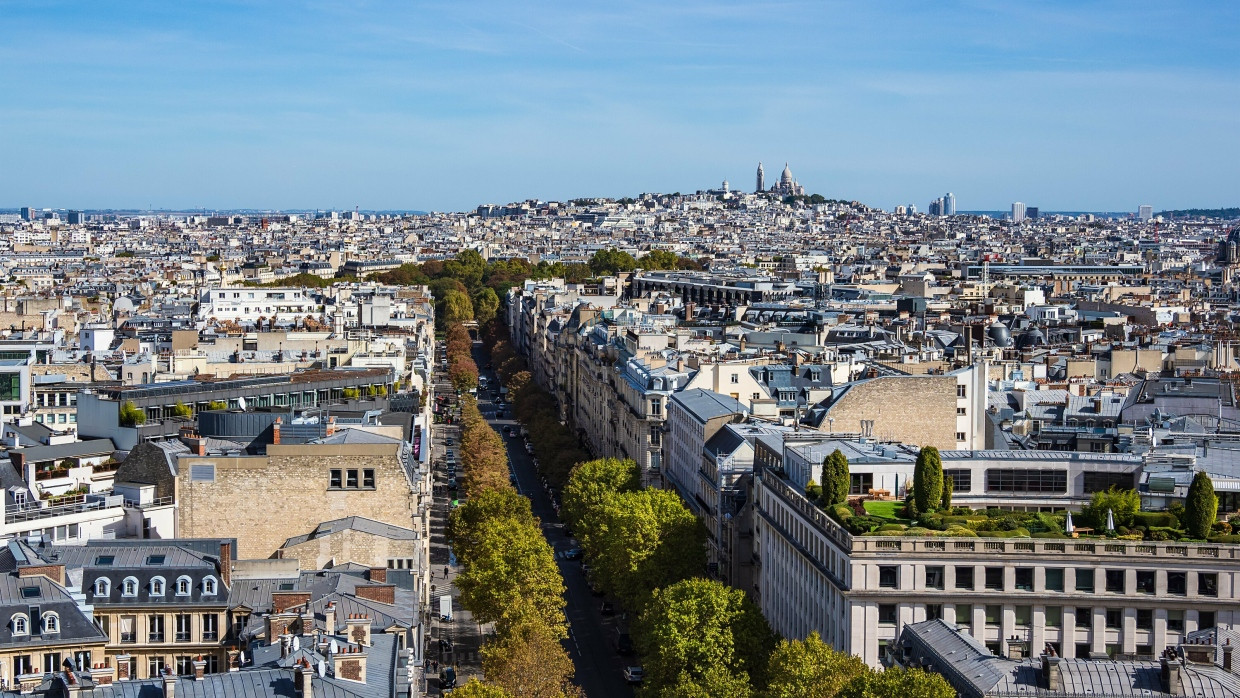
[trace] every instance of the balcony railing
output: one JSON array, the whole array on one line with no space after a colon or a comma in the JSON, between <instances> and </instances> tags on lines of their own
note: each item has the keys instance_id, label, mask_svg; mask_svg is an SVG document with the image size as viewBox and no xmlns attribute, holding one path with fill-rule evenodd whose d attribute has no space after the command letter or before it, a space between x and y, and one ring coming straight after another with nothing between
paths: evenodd
<instances>
[{"instance_id":1,"label":"balcony railing","mask_svg":"<svg viewBox=\"0 0 1240 698\"><path fill-rule=\"evenodd\" d=\"M120 495L102 496L78 495L66 500L60 500L55 505L44 507L38 502L28 504L19 509L7 511L5 517L6 524L10 524L68 515L82 512L121 506L124 500Z\"/></svg>"}]
</instances>

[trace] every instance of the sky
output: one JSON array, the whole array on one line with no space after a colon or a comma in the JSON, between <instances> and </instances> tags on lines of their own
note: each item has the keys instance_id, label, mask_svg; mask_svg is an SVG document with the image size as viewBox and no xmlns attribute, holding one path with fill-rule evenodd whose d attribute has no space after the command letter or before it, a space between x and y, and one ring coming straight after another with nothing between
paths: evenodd
<instances>
[{"instance_id":1,"label":"sky","mask_svg":"<svg viewBox=\"0 0 1240 698\"><path fill-rule=\"evenodd\" d=\"M483 203L698 190L729 180L734 188L752 190L759 160L772 183L786 163L808 191L888 209L954 192L960 210L1006 210L1014 200L1047 210L1134 210L1146 202L1156 209L1240 205L1240 2L1212 2L918 2L544 1L260 2L0 0L0 207L80 208L466 210Z\"/></svg>"}]
</instances>

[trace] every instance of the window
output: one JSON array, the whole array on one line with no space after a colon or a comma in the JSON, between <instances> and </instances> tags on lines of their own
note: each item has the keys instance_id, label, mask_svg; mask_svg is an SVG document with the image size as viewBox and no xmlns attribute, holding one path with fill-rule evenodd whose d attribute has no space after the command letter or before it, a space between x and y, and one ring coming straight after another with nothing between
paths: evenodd
<instances>
[{"instance_id":1,"label":"window","mask_svg":"<svg viewBox=\"0 0 1240 698\"><path fill-rule=\"evenodd\" d=\"M155 596L163 596L165 592L165 580L161 577L152 577L150 584L150 595Z\"/></svg>"},{"instance_id":2,"label":"window","mask_svg":"<svg viewBox=\"0 0 1240 698\"><path fill-rule=\"evenodd\" d=\"M734 373L730 375L730 382L733 384L738 384L739 382L739 375Z\"/></svg>"},{"instance_id":3,"label":"window","mask_svg":"<svg viewBox=\"0 0 1240 698\"><path fill-rule=\"evenodd\" d=\"M968 438L965 432L956 432L956 440L959 441L964 441Z\"/></svg>"},{"instance_id":4,"label":"window","mask_svg":"<svg viewBox=\"0 0 1240 698\"><path fill-rule=\"evenodd\" d=\"M955 587L962 590L975 590L974 568L970 566L957 566L955 569L956 578Z\"/></svg>"},{"instance_id":5,"label":"window","mask_svg":"<svg viewBox=\"0 0 1240 698\"><path fill-rule=\"evenodd\" d=\"M957 416L966 416L967 412L967 408L965 407L957 407Z\"/></svg>"},{"instance_id":6,"label":"window","mask_svg":"<svg viewBox=\"0 0 1240 698\"><path fill-rule=\"evenodd\" d=\"M1049 568L1045 570L1045 587L1046 591L1064 592L1064 569L1060 568Z\"/></svg>"},{"instance_id":7,"label":"window","mask_svg":"<svg viewBox=\"0 0 1240 698\"><path fill-rule=\"evenodd\" d=\"M192 580L187 576L182 576L177 579L176 586L176 594L179 596L186 596L191 593L192 585Z\"/></svg>"},{"instance_id":8,"label":"window","mask_svg":"<svg viewBox=\"0 0 1240 698\"><path fill-rule=\"evenodd\" d=\"M1184 610L1173 609L1167 611L1167 630L1171 631L1180 632L1184 630Z\"/></svg>"},{"instance_id":9,"label":"window","mask_svg":"<svg viewBox=\"0 0 1240 698\"><path fill-rule=\"evenodd\" d=\"M1034 493L1039 492L1063 494L1067 492L1067 472L1063 470L988 469L986 473L987 481L986 486L987 492L1025 492Z\"/></svg>"},{"instance_id":10,"label":"window","mask_svg":"<svg viewBox=\"0 0 1240 698\"><path fill-rule=\"evenodd\" d=\"M375 488L375 469L364 469L363 472L362 488L373 489Z\"/></svg>"},{"instance_id":11,"label":"window","mask_svg":"<svg viewBox=\"0 0 1240 698\"><path fill-rule=\"evenodd\" d=\"M1015 589L1023 591L1033 591L1033 583L1034 571L1032 568L1022 567L1015 570Z\"/></svg>"},{"instance_id":12,"label":"window","mask_svg":"<svg viewBox=\"0 0 1240 698\"><path fill-rule=\"evenodd\" d=\"M1004 569L1001 567L987 567L985 570L985 588L989 590L1004 590Z\"/></svg>"},{"instance_id":13,"label":"window","mask_svg":"<svg viewBox=\"0 0 1240 698\"><path fill-rule=\"evenodd\" d=\"M1090 494L1097 492L1104 492L1113 487L1120 489L1131 490L1134 484L1134 476L1130 473L1118 473L1098 471L1084 471L1083 476L1083 484L1084 492Z\"/></svg>"},{"instance_id":14,"label":"window","mask_svg":"<svg viewBox=\"0 0 1240 698\"><path fill-rule=\"evenodd\" d=\"M215 595L217 592L217 582L215 578L208 576L203 581L203 591L204 595ZM229 564L226 560L223 564Z\"/></svg>"},{"instance_id":15,"label":"window","mask_svg":"<svg viewBox=\"0 0 1240 698\"><path fill-rule=\"evenodd\" d=\"M1124 570L1111 570L1109 569L1105 571L1105 587L1107 592L1114 593L1124 593L1125 587L1125 574Z\"/></svg>"},{"instance_id":16,"label":"window","mask_svg":"<svg viewBox=\"0 0 1240 698\"><path fill-rule=\"evenodd\" d=\"M14 677L19 676L33 674L34 671L30 655L15 655L13 658L13 665Z\"/></svg>"},{"instance_id":17,"label":"window","mask_svg":"<svg viewBox=\"0 0 1240 698\"><path fill-rule=\"evenodd\" d=\"M958 383L957 388L957 398L967 398L967 386Z\"/></svg>"},{"instance_id":18,"label":"window","mask_svg":"<svg viewBox=\"0 0 1240 698\"><path fill-rule=\"evenodd\" d=\"M1138 609L1136 616L1136 626L1138 630L1153 630L1153 609Z\"/></svg>"},{"instance_id":19,"label":"window","mask_svg":"<svg viewBox=\"0 0 1240 698\"><path fill-rule=\"evenodd\" d=\"M1002 618L1002 605L985 605L985 621L987 625L1000 625Z\"/></svg>"},{"instance_id":20,"label":"window","mask_svg":"<svg viewBox=\"0 0 1240 698\"><path fill-rule=\"evenodd\" d=\"M128 644L136 643L136 617L132 615L124 615L119 617L119 640L121 643Z\"/></svg>"},{"instance_id":21,"label":"window","mask_svg":"<svg viewBox=\"0 0 1240 698\"><path fill-rule=\"evenodd\" d=\"M1138 593L1149 594L1155 593L1155 571L1151 570L1138 570L1136 573L1136 589Z\"/></svg>"},{"instance_id":22,"label":"window","mask_svg":"<svg viewBox=\"0 0 1240 698\"><path fill-rule=\"evenodd\" d=\"M880 588L898 588L898 567L894 566L881 566L879 569L879 584Z\"/></svg>"},{"instance_id":23,"label":"window","mask_svg":"<svg viewBox=\"0 0 1240 698\"><path fill-rule=\"evenodd\" d=\"M1019 605L1014 607L1015 620L1015 624L1019 626L1028 626L1031 624L1032 612L1032 607L1025 605Z\"/></svg>"},{"instance_id":24,"label":"window","mask_svg":"<svg viewBox=\"0 0 1240 698\"><path fill-rule=\"evenodd\" d=\"M1075 626L1079 629L1088 629L1092 628L1092 609L1088 608L1077 607L1075 610Z\"/></svg>"},{"instance_id":25,"label":"window","mask_svg":"<svg viewBox=\"0 0 1240 698\"><path fill-rule=\"evenodd\" d=\"M1094 570L1089 568L1077 568L1075 576L1075 590L1079 592L1089 593L1093 593L1095 588L1095 577Z\"/></svg>"},{"instance_id":26,"label":"window","mask_svg":"<svg viewBox=\"0 0 1240 698\"><path fill-rule=\"evenodd\" d=\"M650 401L650 416L661 416L662 410L661 400L654 399Z\"/></svg>"},{"instance_id":27,"label":"window","mask_svg":"<svg viewBox=\"0 0 1240 698\"><path fill-rule=\"evenodd\" d=\"M346 471L346 488L351 489L357 489L359 485L359 471L356 469L350 469Z\"/></svg>"},{"instance_id":28,"label":"window","mask_svg":"<svg viewBox=\"0 0 1240 698\"><path fill-rule=\"evenodd\" d=\"M95 618L95 622L103 634L110 637L110 620L109 616L103 615L97 615Z\"/></svg>"},{"instance_id":29,"label":"window","mask_svg":"<svg viewBox=\"0 0 1240 698\"><path fill-rule=\"evenodd\" d=\"M850 473L850 489L849 494L856 495L868 495L871 490L874 489L872 473Z\"/></svg>"},{"instance_id":30,"label":"window","mask_svg":"<svg viewBox=\"0 0 1240 698\"><path fill-rule=\"evenodd\" d=\"M941 590L945 588L944 571L944 567L940 566L926 567L926 588L931 589L936 589Z\"/></svg>"},{"instance_id":31,"label":"window","mask_svg":"<svg viewBox=\"0 0 1240 698\"><path fill-rule=\"evenodd\" d=\"M137 594L138 583L136 578L132 577L128 577L123 581L122 590L122 594L125 596L136 596Z\"/></svg>"},{"instance_id":32,"label":"window","mask_svg":"<svg viewBox=\"0 0 1240 698\"><path fill-rule=\"evenodd\" d=\"M1167 574L1167 593L1171 595L1178 595L1183 596L1187 594L1187 573L1182 571L1169 571Z\"/></svg>"},{"instance_id":33,"label":"window","mask_svg":"<svg viewBox=\"0 0 1240 698\"><path fill-rule=\"evenodd\" d=\"M331 469L329 483L329 488L334 489L339 489L343 486L342 477L343 470L339 469Z\"/></svg>"},{"instance_id":34,"label":"window","mask_svg":"<svg viewBox=\"0 0 1240 698\"><path fill-rule=\"evenodd\" d=\"M1122 629L1123 611L1124 610L1116 608L1107 608L1105 612L1105 620L1106 628L1111 629Z\"/></svg>"},{"instance_id":35,"label":"window","mask_svg":"<svg viewBox=\"0 0 1240 698\"><path fill-rule=\"evenodd\" d=\"M219 622L218 614L209 613L202 616L202 624L203 628L202 637L203 641L216 641L220 638L218 632Z\"/></svg>"},{"instance_id":36,"label":"window","mask_svg":"<svg viewBox=\"0 0 1240 698\"><path fill-rule=\"evenodd\" d=\"M955 623L959 626L967 626L972 624L972 606L968 604L955 604L954 610L955 614Z\"/></svg>"},{"instance_id":37,"label":"window","mask_svg":"<svg viewBox=\"0 0 1240 698\"><path fill-rule=\"evenodd\" d=\"M54 612L48 612L43 615L42 622L42 632L48 634L59 633L60 629L59 624L59 616Z\"/></svg>"},{"instance_id":38,"label":"window","mask_svg":"<svg viewBox=\"0 0 1240 698\"><path fill-rule=\"evenodd\" d=\"M205 661L206 665L204 669L204 673L219 673L219 661L217 656L213 655L203 655L203 660Z\"/></svg>"},{"instance_id":39,"label":"window","mask_svg":"<svg viewBox=\"0 0 1240 698\"><path fill-rule=\"evenodd\" d=\"M898 607L894 604L880 604L878 609L879 613L879 618L878 623L886 625L893 625L897 623Z\"/></svg>"},{"instance_id":40,"label":"window","mask_svg":"<svg viewBox=\"0 0 1240 698\"><path fill-rule=\"evenodd\" d=\"M57 652L45 652L43 656L43 670L45 674L55 674L61 670L60 661L60 654Z\"/></svg>"},{"instance_id":41,"label":"window","mask_svg":"<svg viewBox=\"0 0 1240 698\"><path fill-rule=\"evenodd\" d=\"M1198 572L1198 593L1200 596L1217 597L1218 593L1218 573Z\"/></svg>"},{"instance_id":42,"label":"window","mask_svg":"<svg viewBox=\"0 0 1240 698\"><path fill-rule=\"evenodd\" d=\"M106 597L110 595L110 581L105 577L100 577L95 580L94 587L94 595L102 597Z\"/></svg>"},{"instance_id":43,"label":"window","mask_svg":"<svg viewBox=\"0 0 1240 698\"><path fill-rule=\"evenodd\" d=\"M27 599L36 599L41 597L42 593L40 588L36 586L25 586L20 589L22 598Z\"/></svg>"},{"instance_id":44,"label":"window","mask_svg":"<svg viewBox=\"0 0 1240 698\"><path fill-rule=\"evenodd\" d=\"M12 616L10 624L12 634L16 636L19 635L24 636L29 634L29 621L26 615L18 613Z\"/></svg>"},{"instance_id":45,"label":"window","mask_svg":"<svg viewBox=\"0 0 1240 698\"><path fill-rule=\"evenodd\" d=\"M943 608L942 604L926 604L925 608L926 610L926 620L937 620L942 618L942 612Z\"/></svg>"},{"instance_id":46,"label":"window","mask_svg":"<svg viewBox=\"0 0 1240 698\"><path fill-rule=\"evenodd\" d=\"M952 489L954 493L970 492L971 488L971 470L965 469L947 469L943 471L945 478L949 478L952 482Z\"/></svg>"},{"instance_id":47,"label":"window","mask_svg":"<svg viewBox=\"0 0 1240 698\"><path fill-rule=\"evenodd\" d=\"M164 641L164 634L165 626L164 617L161 613L148 616L148 641L154 643Z\"/></svg>"},{"instance_id":48,"label":"window","mask_svg":"<svg viewBox=\"0 0 1240 698\"><path fill-rule=\"evenodd\" d=\"M1058 628L1062 626L1062 607L1055 606L1053 607L1046 607L1044 612L1045 626L1051 628Z\"/></svg>"},{"instance_id":49,"label":"window","mask_svg":"<svg viewBox=\"0 0 1240 698\"><path fill-rule=\"evenodd\" d=\"M1212 611L1198 611L1198 629L1209 629L1215 627L1215 613Z\"/></svg>"},{"instance_id":50,"label":"window","mask_svg":"<svg viewBox=\"0 0 1240 698\"><path fill-rule=\"evenodd\" d=\"M191 641L192 625L191 615L187 614L177 614L175 617L175 630L174 641L179 642L187 642Z\"/></svg>"},{"instance_id":51,"label":"window","mask_svg":"<svg viewBox=\"0 0 1240 698\"><path fill-rule=\"evenodd\" d=\"M156 566L160 566L164 564L166 559L166 556L162 554L157 554L155 555L151 555L147 557L146 562L147 565Z\"/></svg>"},{"instance_id":52,"label":"window","mask_svg":"<svg viewBox=\"0 0 1240 698\"><path fill-rule=\"evenodd\" d=\"M161 677L165 664L164 657L152 656L148 660L148 678L157 678Z\"/></svg>"}]
</instances>

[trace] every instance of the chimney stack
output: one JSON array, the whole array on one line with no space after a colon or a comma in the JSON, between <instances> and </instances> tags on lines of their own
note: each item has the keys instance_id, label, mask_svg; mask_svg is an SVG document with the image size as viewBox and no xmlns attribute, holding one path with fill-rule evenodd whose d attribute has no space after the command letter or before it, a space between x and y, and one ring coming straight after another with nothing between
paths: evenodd
<instances>
[{"instance_id":1,"label":"chimney stack","mask_svg":"<svg viewBox=\"0 0 1240 698\"><path fill-rule=\"evenodd\" d=\"M1222 667L1224 671L1231 672L1233 667L1232 658L1234 646L1230 644L1230 639L1227 639L1221 648L1222 652Z\"/></svg>"},{"instance_id":2,"label":"chimney stack","mask_svg":"<svg viewBox=\"0 0 1240 698\"><path fill-rule=\"evenodd\" d=\"M221 579L225 587L231 587L231 563L232 547L230 541L225 541L220 543L220 571Z\"/></svg>"},{"instance_id":3,"label":"chimney stack","mask_svg":"<svg viewBox=\"0 0 1240 698\"><path fill-rule=\"evenodd\" d=\"M194 659L192 663L195 681L204 681L206 663L201 654Z\"/></svg>"},{"instance_id":4,"label":"chimney stack","mask_svg":"<svg viewBox=\"0 0 1240 698\"><path fill-rule=\"evenodd\" d=\"M162 679L164 694L164 698L175 698L175 690L177 678L172 672L170 668L165 665L162 677Z\"/></svg>"},{"instance_id":5,"label":"chimney stack","mask_svg":"<svg viewBox=\"0 0 1240 698\"><path fill-rule=\"evenodd\" d=\"M282 418L278 417L272 425L272 445L278 445L281 443L281 432Z\"/></svg>"},{"instance_id":6,"label":"chimney stack","mask_svg":"<svg viewBox=\"0 0 1240 698\"><path fill-rule=\"evenodd\" d=\"M287 658L290 652L291 640L291 636L287 634L279 634L280 652L281 659Z\"/></svg>"},{"instance_id":7,"label":"chimney stack","mask_svg":"<svg viewBox=\"0 0 1240 698\"><path fill-rule=\"evenodd\" d=\"M313 683L315 672L309 661L303 658L299 664L295 680L296 682L295 688L297 692L301 694L302 698L313 698Z\"/></svg>"},{"instance_id":8,"label":"chimney stack","mask_svg":"<svg viewBox=\"0 0 1240 698\"><path fill-rule=\"evenodd\" d=\"M351 614L346 620L346 639L361 646L368 646L371 644L370 637L371 626L369 617L363 614Z\"/></svg>"},{"instance_id":9,"label":"chimney stack","mask_svg":"<svg viewBox=\"0 0 1240 698\"><path fill-rule=\"evenodd\" d=\"M329 602L324 609L326 634L331 635L335 635L337 630L336 621L336 609L335 602Z\"/></svg>"},{"instance_id":10,"label":"chimney stack","mask_svg":"<svg viewBox=\"0 0 1240 698\"><path fill-rule=\"evenodd\" d=\"M1048 691L1055 692L1062 691L1062 677L1060 663L1060 658L1044 654L1041 656L1044 682Z\"/></svg>"},{"instance_id":11,"label":"chimney stack","mask_svg":"<svg viewBox=\"0 0 1240 698\"><path fill-rule=\"evenodd\" d=\"M1165 656L1161 658L1162 687L1164 691L1172 695L1184 695L1182 680L1182 667L1177 659L1173 654L1171 658Z\"/></svg>"}]
</instances>

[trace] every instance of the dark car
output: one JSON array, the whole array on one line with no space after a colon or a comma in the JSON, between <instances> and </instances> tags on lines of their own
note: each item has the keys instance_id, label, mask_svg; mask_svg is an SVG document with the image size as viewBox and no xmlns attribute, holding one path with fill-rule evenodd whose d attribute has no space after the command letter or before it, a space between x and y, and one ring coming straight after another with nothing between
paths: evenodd
<instances>
[{"instance_id":1,"label":"dark car","mask_svg":"<svg viewBox=\"0 0 1240 698\"><path fill-rule=\"evenodd\" d=\"M619 654L627 656L628 655L633 655L634 649L631 637L627 632L620 632L617 634L616 645L616 649Z\"/></svg>"},{"instance_id":2,"label":"dark car","mask_svg":"<svg viewBox=\"0 0 1240 698\"><path fill-rule=\"evenodd\" d=\"M456 673L453 667L449 666L444 668L441 672L440 677L440 689L448 689L455 688L456 684Z\"/></svg>"},{"instance_id":3,"label":"dark car","mask_svg":"<svg viewBox=\"0 0 1240 698\"><path fill-rule=\"evenodd\" d=\"M563 555L564 559L569 560L577 560L581 558L583 553L581 548L572 548L565 551Z\"/></svg>"}]
</instances>

